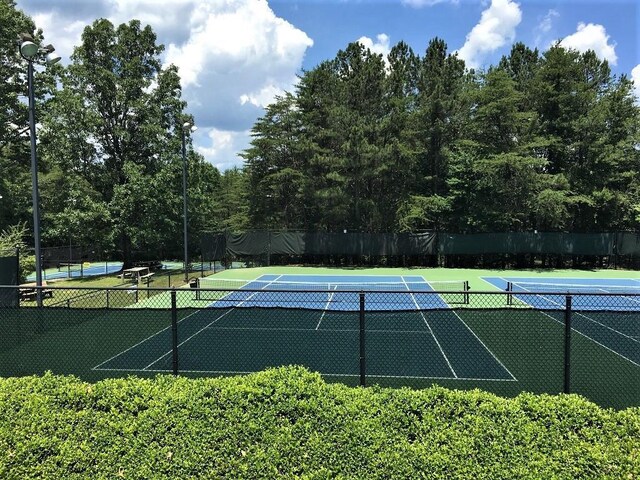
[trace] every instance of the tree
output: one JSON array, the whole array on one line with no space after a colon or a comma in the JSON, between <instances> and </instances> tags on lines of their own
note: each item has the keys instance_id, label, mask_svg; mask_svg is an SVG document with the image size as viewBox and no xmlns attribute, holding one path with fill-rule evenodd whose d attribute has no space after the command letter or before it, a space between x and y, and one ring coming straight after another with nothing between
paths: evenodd
<instances>
[{"instance_id":1,"label":"tree","mask_svg":"<svg viewBox=\"0 0 640 480\"><path fill-rule=\"evenodd\" d=\"M307 223L307 212L305 196L308 180L306 176L306 160L308 156L300 114L293 95L286 94L267 107L265 115L254 124L252 147L243 154L250 184L249 199L252 225L257 228L286 229L304 228Z\"/></svg>"},{"instance_id":2,"label":"tree","mask_svg":"<svg viewBox=\"0 0 640 480\"><path fill-rule=\"evenodd\" d=\"M108 236L98 229L93 232L106 247L116 246L122 251L125 264L131 263L133 249L144 249L148 254L178 250L182 236L177 234L182 218L181 146L182 123L190 118L183 113L186 103L180 99L180 80L174 65L163 69L159 58L164 46L156 44L156 36L150 26L142 27L137 19L115 27L108 20L100 19L84 29L81 45L74 50L70 67L61 73L59 79L63 87L53 102L44 123L46 127L42 137L44 159L50 169L58 168L66 174L83 178L101 206L95 210L105 212L105 219L110 219ZM199 182L212 179L209 172L202 177L194 173L202 169L200 157L190 153L189 160L191 201L190 210L203 211L201 191L206 192ZM61 214L68 207L59 201L54 203L52 215ZM202 224L201 217L194 215L195 225Z\"/></svg>"},{"instance_id":3,"label":"tree","mask_svg":"<svg viewBox=\"0 0 640 480\"><path fill-rule=\"evenodd\" d=\"M27 94L27 65L18 52L17 40L19 33L33 33L36 42L41 42L43 38L42 31L36 30L32 19L16 8L15 0L1 0L0 5L0 77L0 142L0 197L0 230L26 222L31 224L31 189L29 136L25 131L28 126L27 104L23 101ZM37 111L40 112L45 99L45 95L51 87L50 75L46 72L35 71L35 76Z\"/></svg>"}]
</instances>

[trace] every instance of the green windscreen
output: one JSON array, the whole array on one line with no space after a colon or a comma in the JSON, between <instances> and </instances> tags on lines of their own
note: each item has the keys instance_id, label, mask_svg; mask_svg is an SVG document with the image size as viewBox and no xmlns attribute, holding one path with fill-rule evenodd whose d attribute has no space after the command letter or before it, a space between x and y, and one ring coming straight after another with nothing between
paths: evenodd
<instances>
[{"instance_id":1,"label":"green windscreen","mask_svg":"<svg viewBox=\"0 0 640 480\"><path fill-rule=\"evenodd\" d=\"M14 256L12 257L0 257L0 285L18 285L18 258ZM0 306L5 307L12 307L18 305L18 292L13 289L0 289Z\"/></svg>"}]
</instances>

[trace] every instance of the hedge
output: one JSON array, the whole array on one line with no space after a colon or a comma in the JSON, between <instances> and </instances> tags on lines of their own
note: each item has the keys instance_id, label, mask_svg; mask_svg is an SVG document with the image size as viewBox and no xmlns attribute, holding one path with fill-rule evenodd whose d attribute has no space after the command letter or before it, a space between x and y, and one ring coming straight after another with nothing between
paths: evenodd
<instances>
[{"instance_id":1,"label":"hedge","mask_svg":"<svg viewBox=\"0 0 640 480\"><path fill-rule=\"evenodd\" d=\"M0 478L251 478L386 478L638 478L640 474L640 407L619 411L604 409L577 396L522 395L508 400L480 391L453 391L438 387L417 391L407 389L357 388L325 383L320 376L298 367L286 367L241 377L196 379L170 377L111 379L92 384L65 375L0 379Z\"/></svg>"}]
</instances>

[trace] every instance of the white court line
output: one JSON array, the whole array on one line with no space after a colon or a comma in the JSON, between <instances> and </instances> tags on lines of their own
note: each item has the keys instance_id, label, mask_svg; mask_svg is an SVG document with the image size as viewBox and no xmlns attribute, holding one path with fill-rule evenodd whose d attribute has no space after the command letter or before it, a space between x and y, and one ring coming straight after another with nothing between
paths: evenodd
<instances>
[{"instance_id":1,"label":"white court line","mask_svg":"<svg viewBox=\"0 0 640 480\"><path fill-rule=\"evenodd\" d=\"M132 346L122 351L92 368L92 370L103 370L99 368L99 367L138 346L154 337L167 330L171 328L171 325L164 328L151 335ZM200 312L201 310L192 313L183 318L177 322L179 324L193 315ZM137 369L133 371L138 371Z\"/></svg>"},{"instance_id":2,"label":"white court line","mask_svg":"<svg viewBox=\"0 0 640 480\"><path fill-rule=\"evenodd\" d=\"M637 363L618 352L604 345L588 335L581 332L573 327L572 326L571 330L580 335L590 340L605 349L624 359L637 366L640 366L640 364ZM579 315L592 322L598 324L632 340L637 342L637 340L622 333L590 318L581 313L572 311L572 313ZM549 318L553 320L562 325L565 323L556 319L552 316L541 310L539 310L532 306L533 308ZM556 305L563 306L563 305L541 295L535 295L542 298L551 303Z\"/></svg>"},{"instance_id":3,"label":"white court line","mask_svg":"<svg viewBox=\"0 0 640 480\"><path fill-rule=\"evenodd\" d=\"M624 295L623 295L619 298L623 298L632 302L640 304L640 300L636 300L635 298ZM615 293L606 290L603 288L598 288L604 293Z\"/></svg>"},{"instance_id":4,"label":"white court line","mask_svg":"<svg viewBox=\"0 0 640 480\"><path fill-rule=\"evenodd\" d=\"M418 380L446 380L469 381L511 382L516 381L511 379L489 378L459 377L429 376L389 375L371 374L367 374L367 378L401 379ZM222 370L182 370L181 368L180 373L214 374L215 375L244 375L258 373L258 370L250 371ZM319 372L321 376L344 377L359 378L360 374L351 374L335 373ZM136 369L110 368L96 369L102 371L127 372L141 372L142 370ZM157 373L166 373L172 371L168 369L148 369L144 372Z\"/></svg>"},{"instance_id":5,"label":"white court line","mask_svg":"<svg viewBox=\"0 0 640 480\"><path fill-rule=\"evenodd\" d=\"M103 370L98 367L107 363L125 353L140 345L154 337L171 328L171 326L169 325L142 340L128 348L120 352L92 368L92 370ZM183 321L200 312L202 310L199 310L188 315L177 322L179 324L183 322ZM281 275L277 278L279 278L283 275ZM210 305L215 304L215 302L211 304ZM138 371L137 369L133 371Z\"/></svg>"},{"instance_id":6,"label":"white court line","mask_svg":"<svg viewBox=\"0 0 640 480\"><path fill-rule=\"evenodd\" d=\"M510 371L494 354L484 343L466 323L452 308L451 311L462 323L469 331L496 361L508 374L512 377L513 381L517 381L517 379Z\"/></svg>"},{"instance_id":7,"label":"white court line","mask_svg":"<svg viewBox=\"0 0 640 480\"><path fill-rule=\"evenodd\" d=\"M499 364L512 378L515 382L517 379L509 370L493 353L475 333L458 314L458 313L453 310L451 310L454 314L463 324L471 333L478 341L489 353Z\"/></svg>"},{"instance_id":8,"label":"white court line","mask_svg":"<svg viewBox=\"0 0 640 480\"><path fill-rule=\"evenodd\" d=\"M247 301L260 292L261 291L255 291L248 297L226 312L215 319L204 327L199 330L177 345L177 347L180 347L197 335L222 318L228 314L232 312L238 307ZM156 363L164 358L173 352L173 348L142 369L147 370L150 366ZM260 290L263 290L272 283L278 280L282 275L278 276L278 277L262 287ZM199 311L194 313L201 312Z\"/></svg>"},{"instance_id":9,"label":"white court line","mask_svg":"<svg viewBox=\"0 0 640 480\"><path fill-rule=\"evenodd\" d=\"M449 360L442 348L425 316L423 312L420 308L412 292L410 295L417 309L420 313L424 322L427 326L431 335L436 343L449 368L453 374L455 378L459 378L458 377ZM405 286L408 291L410 290L405 280L404 281L404 276L400 276Z\"/></svg>"},{"instance_id":10,"label":"white court line","mask_svg":"<svg viewBox=\"0 0 640 480\"><path fill-rule=\"evenodd\" d=\"M226 330L231 331L235 330L240 331L277 331L300 332L316 332L318 329L290 327L257 327L253 326L245 327L226 327L215 327L216 330ZM420 334L425 335L429 335L429 332L425 330L408 330L386 329L367 329L366 333L383 333L387 334L392 333L397 333L418 335ZM331 329L323 329L322 332L356 333L360 333L360 329L343 329L333 328Z\"/></svg>"},{"instance_id":11,"label":"white court line","mask_svg":"<svg viewBox=\"0 0 640 480\"><path fill-rule=\"evenodd\" d=\"M637 341L632 337L609 326L587 316L579 312L572 309L572 313L580 316L591 322L601 326L633 341ZM550 299L545 296L533 293L537 296L549 302L549 303L557 305L564 308L563 304ZM566 296L571 294L565 294L559 293L558 295ZM519 287L530 292L531 291L521 286Z\"/></svg>"},{"instance_id":12,"label":"white court line","mask_svg":"<svg viewBox=\"0 0 640 480\"><path fill-rule=\"evenodd\" d=\"M326 304L324 307L323 312L321 316L315 329L316 330L318 330L321 323L329 306L334 294L336 289L337 289L337 285L335 285L334 292L330 293ZM327 286L330 288L330 285Z\"/></svg>"}]
</instances>

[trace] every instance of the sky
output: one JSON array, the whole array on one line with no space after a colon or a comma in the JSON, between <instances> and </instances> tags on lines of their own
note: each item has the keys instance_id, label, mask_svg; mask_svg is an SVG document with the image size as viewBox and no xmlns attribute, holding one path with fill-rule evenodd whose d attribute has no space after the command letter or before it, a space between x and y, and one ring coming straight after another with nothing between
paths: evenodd
<instances>
[{"instance_id":1,"label":"sky","mask_svg":"<svg viewBox=\"0 0 640 480\"><path fill-rule=\"evenodd\" d=\"M608 60L615 75L626 75L635 80L637 96L640 100L640 2L634 0L200 0L17 0L17 7L32 17L37 27L43 29L46 42L54 45L64 64L68 62L74 47L79 44L82 30L99 18L107 18L116 25L134 19L152 27L165 50L161 57L164 65L178 65L188 112L194 116L198 129L193 136L194 148L222 171L243 165L239 153L249 146L251 128L276 96L293 89L300 74L335 56L351 42L358 41L376 53L386 54L397 42L404 41L421 56L431 39L438 36L471 67L483 69L498 62L502 55L508 54L513 43L520 42L543 51L556 42L579 51L594 50L599 57Z\"/></svg>"}]
</instances>

